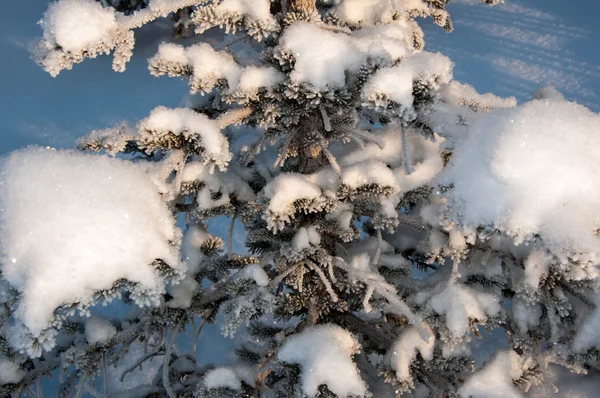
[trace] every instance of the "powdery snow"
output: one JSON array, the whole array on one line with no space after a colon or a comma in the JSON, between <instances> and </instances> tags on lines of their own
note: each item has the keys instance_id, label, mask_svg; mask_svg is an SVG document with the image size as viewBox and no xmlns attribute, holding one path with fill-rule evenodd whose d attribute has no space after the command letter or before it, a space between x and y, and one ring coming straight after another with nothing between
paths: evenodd
<instances>
[{"instance_id":1,"label":"powdery snow","mask_svg":"<svg viewBox=\"0 0 600 398\"><path fill-rule=\"evenodd\" d=\"M237 274L240 278L245 279L249 279L254 280L257 285L261 287L264 287L268 285L270 280L268 276L262 267L258 264L248 264L240 271Z\"/></svg>"},{"instance_id":2,"label":"powdery snow","mask_svg":"<svg viewBox=\"0 0 600 398\"><path fill-rule=\"evenodd\" d=\"M374 143L370 143L361 148L351 151L340 158L340 164L344 166L370 160L380 161L391 167L395 176L401 192L409 191L431 182L443 169L443 163L440 154L440 145L444 142L443 138L436 136L435 141L427 140L421 133L410 130L406 131L407 152L403 149L401 128L391 127L373 133L381 143L382 147ZM412 172L408 175L403 164L405 152L409 155L409 162Z\"/></svg>"},{"instance_id":3,"label":"powdery snow","mask_svg":"<svg viewBox=\"0 0 600 398\"><path fill-rule=\"evenodd\" d=\"M391 22L393 15L399 10L393 6L399 3L386 0L345 0L334 9L338 17L342 20L356 26L367 25L371 25L380 22Z\"/></svg>"},{"instance_id":4,"label":"powdery snow","mask_svg":"<svg viewBox=\"0 0 600 398\"><path fill-rule=\"evenodd\" d=\"M345 86L345 71L357 69L364 60L363 54L359 52L349 36L324 30L313 24L305 22L299 22L286 29L280 40L280 45L292 52L295 62L294 69L290 75L292 80L299 83L309 83L319 90L326 90L328 86L336 88Z\"/></svg>"},{"instance_id":5,"label":"powdery snow","mask_svg":"<svg viewBox=\"0 0 600 398\"><path fill-rule=\"evenodd\" d=\"M90 46L95 47L101 44L111 46L113 42L113 35L118 27L115 10L109 7L105 8L98 2L91 0L62 0L50 4L40 23L44 31L44 39L61 47L66 51L81 52Z\"/></svg>"},{"instance_id":6,"label":"powdery snow","mask_svg":"<svg viewBox=\"0 0 600 398\"><path fill-rule=\"evenodd\" d=\"M346 71L356 71L369 57L380 58L389 62L395 62L407 55L412 54L412 26L401 22L388 26L379 26L367 28L356 31L351 34L337 33L321 28L317 25L305 22L298 22L286 29L280 41L280 48L290 51L295 61L293 70L290 75L291 80L297 83L309 83L317 90L325 91L329 88L339 88L345 85Z\"/></svg>"},{"instance_id":7,"label":"powdery snow","mask_svg":"<svg viewBox=\"0 0 600 398\"><path fill-rule=\"evenodd\" d=\"M238 377L236 373L232 369L225 367L218 367L207 372L204 377L203 382L206 388L210 389L219 388L227 388L238 391L242 389L241 381Z\"/></svg>"},{"instance_id":8,"label":"powdery snow","mask_svg":"<svg viewBox=\"0 0 600 398\"><path fill-rule=\"evenodd\" d=\"M480 292L458 283L450 283L446 289L432 298L430 302L431 308L437 313L441 315L445 315L447 327L455 337L459 338L465 335L469 330L469 319L476 319L482 321L488 318L488 316L495 316L500 312L501 307L497 297L492 294Z\"/></svg>"},{"instance_id":9,"label":"powdery snow","mask_svg":"<svg viewBox=\"0 0 600 398\"><path fill-rule=\"evenodd\" d=\"M220 168L224 168L228 164L232 157L227 139L222 135L217 122L210 119L205 115L188 108L168 108L163 106L159 106L152 111L148 117L140 122L140 130L155 135L165 135L169 133L177 135L182 135L189 139L200 138L203 151L203 156L209 161L215 162Z\"/></svg>"},{"instance_id":10,"label":"powdery snow","mask_svg":"<svg viewBox=\"0 0 600 398\"><path fill-rule=\"evenodd\" d=\"M341 182L345 185L351 188L356 189L367 185L376 184L382 187L391 187L396 192L400 190L400 186L391 169L386 166L386 164L376 160L368 160L363 162L357 163L343 169L342 174Z\"/></svg>"},{"instance_id":11,"label":"powdery snow","mask_svg":"<svg viewBox=\"0 0 600 398\"><path fill-rule=\"evenodd\" d=\"M519 241L539 234L545 246L554 254L559 256L574 252L581 252L580 261L596 261L600 252L600 239L596 231L600 228L600 174L596 173L600 166L600 116L580 105L559 100L536 100L514 108L490 112L474 125L463 143L459 145L452 158L450 166L440 182L445 185L455 184L448 192L450 214L457 222L472 226L493 225Z\"/></svg>"},{"instance_id":12,"label":"powdery snow","mask_svg":"<svg viewBox=\"0 0 600 398\"><path fill-rule=\"evenodd\" d=\"M584 318L579 327L573 342L573 350L579 353L583 353L595 347L600 349L600 332L599 334L600 326L600 294L596 294L592 301L596 304L596 308Z\"/></svg>"},{"instance_id":13,"label":"powdery snow","mask_svg":"<svg viewBox=\"0 0 600 398\"><path fill-rule=\"evenodd\" d=\"M224 0L216 6L216 11L222 13L224 12L242 15L248 15L254 19L263 20L271 20L270 7L270 2L267 0Z\"/></svg>"},{"instance_id":14,"label":"powdery snow","mask_svg":"<svg viewBox=\"0 0 600 398\"><path fill-rule=\"evenodd\" d=\"M286 173L278 176L268 183L263 190L263 194L269 199L268 209L275 214L285 214L289 212L294 202L301 199L307 199L311 200L318 199L321 195L321 189L307 180L303 175L294 173Z\"/></svg>"},{"instance_id":15,"label":"powdery snow","mask_svg":"<svg viewBox=\"0 0 600 398\"><path fill-rule=\"evenodd\" d=\"M239 80L239 84L235 89L235 93L247 95L256 93L260 88L273 86L283 82L286 76L273 67L262 67L248 66L243 71Z\"/></svg>"},{"instance_id":16,"label":"powdery snow","mask_svg":"<svg viewBox=\"0 0 600 398\"><path fill-rule=\"evenodd\" d=\"M125 279L139 284L141 289L147 290L148 297L138 297L139 304L155 304L164 290L164 282L151 265L156 259L161 259L171 266L182 271L177 248L171 244L179 241L179 232L167 207L161 202L156 188L140 168L134 164L109 157L38 148L32 148L14 153L3 162L0 177L0 234L3 276L21 295L16 316L35 336L52 323L54 310L64 304L77 303L90 304L95 291L111 288L116 280Z\"/></svg>"},{"instance_id":17,"label":"powdery snow","mask_svg":"<svg viewBox=\"0 0 600 398\"><path fill-rule=\"evenodd\" d=\"M19 365L10 360L6 358L0 358L0 385L17 383L21 381L25 377L26 373Z\"/></svg>"},{"instance_id":18,"label":"powdery snow","mask_svg":"<svg viewBox=\"0 0 600 398\"><path fill-rule=\"evenodd\" d=\"M435 343L435 336L428 325L422 324L422 328L428 333L428 340L423 339L418 329L413 326L407 326L405 331L400 335L388 353L390 364L395 371L398 380L402 381L410 379L410 366L419 352L425 361L433 359L433 354Z\"/></svg>"},{"instance_id":19,"label":"powdery snow","mask_svg":"<svg viewBox=\"0 0 600 398\"><path fill-rule=\"evenodd\" d=\"M496 354L494 358L481 369L468 379L462 387L458 391L461 397L480 398L521 398L522 394L514 386L513 381L521 377L522 373L521 360L518 354L513 351L501 351Z\"/></svg>"},{"instance_id":20,"label":"powdery snow","mask_svg":"<svg viewBox=\"0 0 600 398\"><path fill-rule=\"evenodd\" d=\"M116 333L117 331L116 327L109 321L105 319L96 316L92 316L86 321L85 326L85 332L86 340L90 345L97 344L104 344L109 342Z\"/></svg>"},{"instance_id":21,"label":"powdery snow","mask_svg":"<svg viewBox=\"0 0 600 398\"><path fill-rule=\"evenodd\" d=\"M406 108L411 108L413 100L413 81L418 80L428 84L433 87L439 87L443 84L450 82L452 78L452 73L453 63L446 57L439 53L420 52L407 57L402 60L398 66L381 69L371 76L364 88L362 95L365 100L377 101L381 97L395 102Z\"/></svg>"},{"instance_id":22,"label":"powdery snow","mask_svg":"<svg viewBox=\"0 0 600 398\"><path fill-rule=\"evenodd\" d=\"M345 397L349 395L363 396L367 391L366 385L360 376L357 368L351 357L358 351L359 346L357 341L350 333L338 326L329 324L330 325L320 325L305 329L304 331L289 338L279 350L277 357L280 361L291 364L298 364L301 368L301 384L303 392L309 396L316 396L319 386L325 384L329 390L338 396Z\"/></svg>"}]
</instances>

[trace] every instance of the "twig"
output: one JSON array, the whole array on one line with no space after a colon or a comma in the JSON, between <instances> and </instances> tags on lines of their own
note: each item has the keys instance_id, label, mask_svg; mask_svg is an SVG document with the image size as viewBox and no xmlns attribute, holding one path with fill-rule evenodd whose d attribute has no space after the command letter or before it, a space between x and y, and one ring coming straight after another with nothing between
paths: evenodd
<instances>
[{"instance_id":1,"label":"twig","mask_svg":"<svg viewBox=\"0 0 600 398\"><path fill-rule=\"evenodd\" d=\"M169 371L169 366L171 358L171 354L174 343L178 333L174 330L170 339L166 346L163 365L163 385L167 394L171 398L176 398L175 392L174 392L170 382Z\"/></svg>"},{"instance_id":2,"label":"twig","mask_svg":"<svg viewBox=\"0 0 600 398\"><path fill-rule=\"evenodd\" d=\"M231 259L232 255L233 237L234 230L236 218L236 214L234 214L231 219L231 221L228 232L227 251L227 259Z\"/></svg>"}]
</instances>

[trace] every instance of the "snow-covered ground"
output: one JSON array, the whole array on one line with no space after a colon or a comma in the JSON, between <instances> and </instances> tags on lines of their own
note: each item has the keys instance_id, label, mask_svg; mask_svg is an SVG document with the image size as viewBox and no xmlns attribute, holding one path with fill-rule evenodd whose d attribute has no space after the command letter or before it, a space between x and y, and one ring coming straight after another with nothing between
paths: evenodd
<instances>
[{"instance_id":1,"label":"snow-covered ground","mask_svg":"<svg viewBox=\"0 0 600 398\"><path fill-rule=\"evenodd\" d=\"M502 96L516 96L520 101L530 99L533 92L541 86L553 85L570 100L574 100L597 112L600 108L600 29L597 16L600 11L600 2L581 0L507 0L502 4L492 7L466 0L454 0L448 8L452 15L455 29L453 33L447 34L433 25L427 26L425 34L428 51L439 51L450 57L455 63L455 78L473 85L481 92L490 92Z\"/></svg>"}]
</instances>

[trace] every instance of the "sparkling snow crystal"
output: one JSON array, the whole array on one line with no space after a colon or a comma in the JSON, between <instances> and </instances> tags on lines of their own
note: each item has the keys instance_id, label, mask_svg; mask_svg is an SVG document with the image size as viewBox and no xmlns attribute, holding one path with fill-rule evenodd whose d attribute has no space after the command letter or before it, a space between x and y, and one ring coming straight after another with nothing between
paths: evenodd
<instances>
[{"instance_id":1,"label":"sparkling snow crystal","mask_svg":"<svg viewBox=\"0 0 600 398\"><path fill-rule=\"evenodd\" d=\"M539 235L547 248L559 257L579 252L581 256L578 260L595 262L600 254L600 187L600 116L577 104L559 100L536 100L512 109L500 109L489 113L473 126L469 135L452 156L451 165L441 180L442 185L455 185L449 192L449 207L452 217L460 223L474 226L493 225L519 241Z\"/></svg>"},{"instance_id":2,"label":"sparkling snow crystal","mask_svg":"<svg viewBox=\"0 0 600 398\"><path fill-rule=\"evenodd\" d=\"M358 343L350 333L336 325L320 325L305 330L301 333L293 336L287 341L279 351L278 358L282 362L301 365L301 384L303 392L309 396L316 396L319 385L327 385L328 389L338 396L343 397L350 395L363 396L367 390L366 385L360 376L356 366L350 357L358 350Z\"/></svg>"},{"instance_id":3,"label":"sparkling snow crystal","mask_svg":"<svg viewBox=\"0 0 600 398\"><path fill-rule=\"evenodd\" d=\"M64 304L79 303L84 306L91 304L94 292L111 288L116 280L126 279L137 284L139 292L131 296L141 304L155 304L163 290L165 282L151 264L158 258L177 269L181 268L178 250L171 243L179 241L179 233L167 208L160 200L156 187L150 182L140 167L131 163L104 156L87 155L74 152L37 148L33 148L14 153L2 163L0 178L0 232L2 271L4 278L21 294L16 316L33 336L37 336L54 322L53 311Z\"/></svg>"}]
</instances>

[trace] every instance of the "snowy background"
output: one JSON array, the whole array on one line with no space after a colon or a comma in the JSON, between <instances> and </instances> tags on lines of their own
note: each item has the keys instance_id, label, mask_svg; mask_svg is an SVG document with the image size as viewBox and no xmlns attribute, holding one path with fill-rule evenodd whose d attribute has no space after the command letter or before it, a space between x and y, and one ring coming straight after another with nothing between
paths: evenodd
<instances>
[{"instance_id":1,"label":"snowy background","mask_svg":"<svg viewBox=\"0 0 600 398\"><path fill-rule=\"evenodd\" d=\"M47 7L48 0L24 0L6 3L0 18L0 42L4 62L0 65L3 128L0 134L0 155L31 144L70 147L77 138L93 129L107 127L126 119L134 122L147 116L157 105L176 106L187 96L187 84L173 79L152 77L148 72L146 59L154 54L164 31L169 32L172 25L166 20L137 31L136 53L125 74L114 73L111 68L111 56L88 60L55 78L49 76L30 60L28 48L42 32L36 24ZM516 96L520 102L530 99L536 88L552 84L569 98L583 104L596 112L600 111L600 29L597 25L600 3L589 0L507 0L506 4L492 8L462 0L454 0L449 9L454 19L455 31L451 35L430 23L425 23L426 50L446 53L456 64L454 78L473 85L479 92L491 92L503 96ZM219 328L209 329L203 335L204 342L210 340L212 344L200 344L201 357L227 362L229 358L220 354L228 347L227 340L216 338ZM491 354L483 349L478 352L481 361ZM564 396L574 396L564 384ZM581 386L578 380L570 378L569 383ZM485 348L497 347L483 342Z\"/></svg>"}]
</instances>

